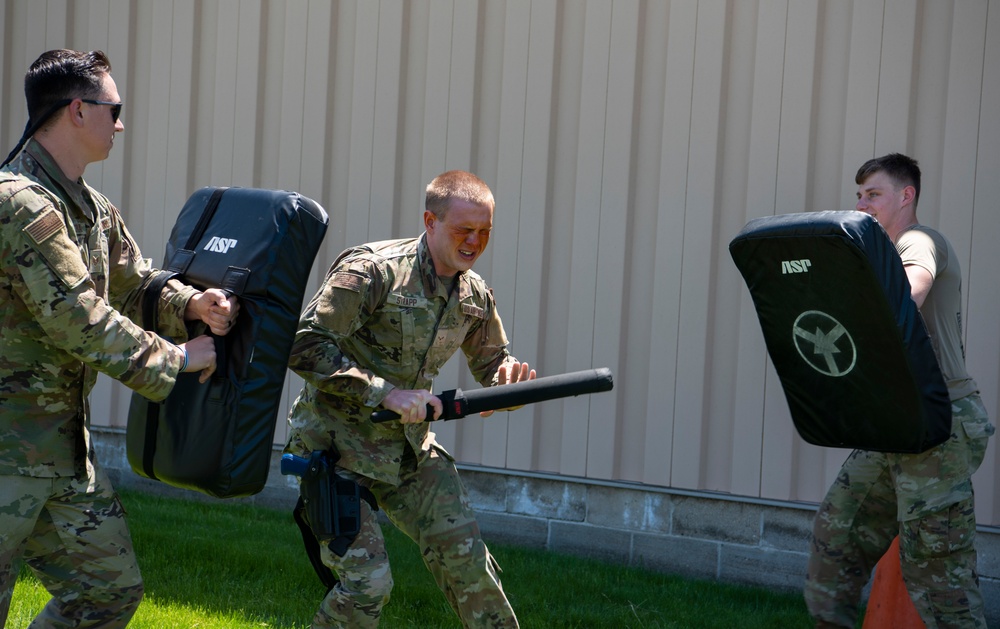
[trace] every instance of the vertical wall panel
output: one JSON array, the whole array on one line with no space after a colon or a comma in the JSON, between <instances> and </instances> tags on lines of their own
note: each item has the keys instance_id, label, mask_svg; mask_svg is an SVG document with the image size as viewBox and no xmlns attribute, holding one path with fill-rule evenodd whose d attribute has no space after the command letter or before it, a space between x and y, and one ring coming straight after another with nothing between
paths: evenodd
<instances>
[{"instance_id":1,"label":"vertical wall panel","mask_svg":"<svg viewBox=\"0 0 1000 629\"><path fill-rule=\"evenodd\" d=\"M848 39L850 53L845 97L846 105L844 125L843 172L854 174L860 162L873 156L879 94L879 60L884 46L889 44L883 40L883 1L852 3L851 23L849 33L842 35Z\"/></svg>"},{"instance_id":2,"label":"vertical wall panel","mask_svg":"<svg viewBox=\"0 0 1000 629\"><path fill-rule=\"evenodd\" d=\"M261 42L260 32L262 17L261 0L239 0L238 11L228 11L225 17L235 22L237 39L234 46L237 57L234 70L233 101L229 104L232 123L234 128L233 137L232 181L252 183L256 176L257 137L260 101L259 97L260 91L259 82L262 78L259 74ZM301 99L306 103L313 102L311 90L303 86ZM300 181L297 176L290 188L301 189ZM302 150L303 140L299 137L298 148ZM299 58L299 66L306 67L305 63Z\"/></svg>"},{"instance_id":3,"label":"vertical wall panel","mask_svg":"<svg viewBox=\"0 0 1000 629\"><path fill-rule=\"evenodd\" d=\"M313 1L309 3L305 36L307 44L303 65L307 79L302 103L303 129L300 165L296 190L313 200L323 198L325 185L324 169L328 150L326 140L327 130L330 124L328 113L332 105L329 101L330 66L331 28L333 17L333 7L328 1ZM260 92L270 88L265 77L256 86ZM260 118L260 111L254 111ZM324 267L319 272L326 272Z\"/></svg>"},{"instance_id":4,"label":"vertical wall panel","mask_svg":"<svg viewBox=\"0 0 1000 629\"><path fill-rule=\"evenodd\" d=\"M274 113L280 132L277 154L279 158L277 169L278 177L277 186L282 188L297 189L302 162L301 148L303 139L307 132L303 99L310 77L306 77L304 62L311 43L300 34L309 32L309 4L301 2L285 3L284 40L284 54L281 66L280 81L272 87L280 91L280 109ZM321 42L311 42L319 47Z\"/></svg>"},{"instance_id":5,"label":"vertical wall panel","mask_svg":"<svg viewBox=\"0 0 1000 629\"><path fill-rule=\"evenodd\" d=\"M947 3L924 2L920 6L917 38L919 42L914 63L919 72L913 91L914 101L907 150L919 159L923 172L923 188L920 201L920 220L933 225L937 225L941 202L940 173L928 164L941 164L943 152L945 117L947 113L949 73L952 44L952 27L954 8ZM859 156L850 174L853 182L853 175L861 160L872 155Z\"/></svg>"},{"instance_id":6,"label":"vertical wall panel","mask_svg":"<svg viewBox=\"0 0 1000 629\"><path fill-rule=\"evenodd\" d=\"M399 154L401 169L398 176L399 208L396 217L396 236L412 235L419 224L424 189L430 178L442 171L443 157L438 158L433 164L427 166L424 158L425 146L426 111L430 105L426 100L426 92L437 93L446 87L440 80L440 74L447 71L447 65L435 65L431 59L431 46L445 36L431 19L430 2L426 1L406 3L409 14L405 23L404 76L404 97L402 107L401 147ZM437 133L442 136L445 132L443 123Z\"/></svg>"},{"instance_id":7,"label":"vertical wall panel","mask_svg":"<svg viewBox=\"0 0 1000 629\"><path fill-rule=\"evenodd\" d=\"M23 89L16 89L20 85L24 84L15 78L23 75L23 71L17 73L17 67L24 67L23 63L15 66L10 60L14 57L11 44L11 35L7 28L12 24L8 17L9 11L3 9L0 13L0 51L3 61L0 65L0 79L4 88L0 91L0 159L4 159L20 135L18 127L18 116L12 115L12 112L23 111L25 107L24 102ZM26 114L21 113L20 118L26 118Z\"/></svg>"},{"instance_id":8,"label":"vertical wall panel","mask_svg":"<svg viewBox=\"0 0 1000 629\"><path fill-rule=\"evenodd\" d=\"M695 3L670 3L667 30L663 122L661 136L660 175L657 185L658 205L655 248L651 253L655 273L652 286L653 328L650 332L650 353L647 368L652 385L648 388L646 416L658 418L648 423L644 445L645 479L656 484L671 485L675 457L680 454L674 438L677 423L678 372L685 368L678 353L682 257L684 252L683 234L687 196L686 186L692 110L692 90L698 9Z\"/></svg>"},{"instance_id":9,"label":"vertical wall panel","mask_svg":"<svg viewBox=\"0 0 1000 629\"><path fill-rule=\"evenodd\" d=\"M816 42L818 31L818 0L799 0L788 4L780 111L781 125L778 141L776 196L775 213L801 212L807 209L807 196L810 173L814 170L810 160L812 142L811 131L815 108Z\"/></svg>"},{"instance_id":10,"label":"vertical wall panel","mask_svg":"<svg viewBox=\"0 0 1000 629\"><path fill-rule=\"evenodd\" d=\"M449 106L452 87L452 65L455 61L452 48L453 4L452 0L429 0L425 64L422 77L426 81L422 91L418 88L413 97L424 101L422 126L419 130L422 146L419 176L419 183L424 184L448 167L448 157L447 153L448 135L451 131ZM404 219L403 226L415 225L415 220ZM467 56L471 51L463 50L462 55Z\"/></svg>"},{"instance_id":11,"label":"vertical wall panel","mask_svg":"<svg viewBox=\"0 0 1000 629\"><path fill-rule=\"evenodd\" d=\"M166 54L153 54L146 58L137 75L136 93L142 91L133 108L123 110L123 114L134 113L137 129L166 125L166 133L158 137L145 134L136 139L135 146L142 146L142 169L144 173L141 202L143 207L158 207L169 208L174 211L144 215L142 222L141 241L147 250L147 255L162 256L168 235L180 208L167 201L167 189L175 191L186 183L187 175L186 169L180 173L181 179L176 179L172 167L186 163L187 152L184 147L170 159L169 150L174 142L187 140L189 121L185 115L179 118L177 127L172 129L170 123L174 111L182 110L191 97L190 57L187 61L187 73L178 67L179 79L175 86L172 80L175 64L182 67L185 60ZM150 33L152 50L174 51L174 34L186 31L184 23L174 27L175 6L168 3L156 3L144 8L142 17ZM184 203L178 194L171 201ZM182 48L179 54L186 54Z\"/></svg>"},{"instance_id":12,"label":"vertical wall panel","mask_svg":"<svg viewBox=\"0 0 1000 629\"><path fill-rule=\"evenodd\" d=\"M721 92L726 10L725 3L721 2L699 2L696 28L692 93L690 144L688 159L681 281L678 351L677 396L675 407L675 455L671 472L672 486L692 488L704 486L710 444L705 441L709 432L706 411L712 385L706 377L709 370L708 357L714 341L710 323L715 305L711 297L710 283L704 280L716 269L715 223L718 185L723 180L719 177Z\"/></svg>"},{"instance_id":13,"label":"vertical wall panel","mask_svg":"<svg viewBox=\"0 0 1000 629\"><path fill-rule=\"evenodd\" d=\"M397 180L398 128L399 116L403 95L400 90L402 69L402 48L405 13L403 3L396 1L380 3L377 39L374 114L376 122L373 132L373 138L370 225L369 232L379 237L392 232L393 220L398 211L397 206L419 208L419 196L411 192L403 199L398 198Z\"/></svg>"},{"instance_id":14,"label":"vertical wall panel","mask_svg":"<svg viewBox=\"0 0 1000 629\"><path fill-rule=\"evenodd\" d=\"M546 260L549 255L547 222L552 125L553 82L555 58L555 37L558 27L557 8L554 2L529 2L526 67L521 157L515 167L519 169L518 226L516 237L518 243L517 282L510 292L500 296L505 301L513 298L513 317L508 319L515 355L537 368L543 375L548 373L545 358L540 352L544 321L540 318L539 305L547 296ZM546 442L541 439L540 429L549 423L549 405L535 405L512 414L512 424L508 427L507 465L516 469L535 469L538 464L538 448ZM511 11L511 19L520 16L519 11Z\"/></svg>"},{"instance_id":15,"label":"vertical wall panel","mask_svg":"<svg viewBox=\"0 0 1000 629\"><path fill-rule=\"evenodd\" d=\"M908 135L912 103L911 82L916 69L913 64L915 44L914 36L918 4L909 0L886 0L885 4L880 64L877 66L879 83L875 135L875 153L880 155L892 152L909 152Z\"/></svg>"},{"instance_id":16,"label":"vertical wall panel","mask_svg":"<svg viewBox=\"0 0 1000 629\"><path fill-rule=\"evenodd\" d=\"M579 96L579 118L577 131L580 146L576 156L575 186L573 192L572 243L570 252L571 268L569 278L570 310L567 322L567 336L570 340L566 356L567 370L573 370L580 365L590 365L594 358L593 351L597 322L595 318L595 301L597 293L597 265L600 242L600 206L607 103L609 62L611 38L612 4L597 0L586 1L583 38L582 79ZM563 427L561 472L578 476L586 476L590 465L588 461L590 422L607 420L590 414L590 397L569 398L564 405L565 418Z\"/></svg>"},{"instance_id":17,"label":"vertical wall panel","mask_svg":"<svg viewBox=\"0 0 1000 629\"><path fill-rule=\"evenodd\" d=\"M942 228L958 250L965 282L968 361L994 420L1000 404L1000 289L997 285L1000 183L1000 0L698 0L505 0L296 0L197 2L193 0L10 0L1 5L0 151L9 152L26 123L21 85L29 63L48 47L104 48L111 56L127 125L108 161L90 166L85 177L121 207L145 254L158 262L182 201L202 185L236 185L296 189L322 203L332 221L307 292L310 298L331 261L347 244L420 234L424 185L445 168L473 169L493 186L498 203L491 245L476 267L493 287L516 354L547 375L606 365L615 371L615 392L538 404L513 413L435 427L443 443L465 463L777 499L818 501L847 453L805 444L795 433L779 381L767 356L753 306L726 246L750 218L803 210L846 209L854 206L853 172L872 155L898 150L912 153L925 169L920 220ZM976 479L980 523L1000 524L1000 462L992 445ZM94 400L95 423L123 427L130 392L102 376ZM458 356L443 369L435 388L476 387ZM284 415L303 382L290 374L279 413L276 442L285 438Z\"/></svg>"},{"instance_id":18,"label":"vertical wall panel","mask_svg":"<svg viewBox=\"0 0 1000 629\"><path fill-rule=\"evenodd\" d=\"M478 130L476 104L476 95L479 90L487 90L477 73L481 61L479 48L482 32L478 24L479 4L457 0L450 6L451 18L451 32L445 43L450 45L448 50L450 75L449 80L447 116L447 127L444 162L438 172L428 173L427 179L456 164L470 164L469 168L482 171L481 167L473 167L477 157L473 151ZM418 232L419 221L412 233ZM429 133L439 129L428 128Z\"/></svg>"},{"instance_id":19,"label":"vertical wall panel","mask_svg":"<svg viewBox=\"0 0 1000 629\"><path fill-rule=\"evenodd\" d=\"M350 144L346 149L350 156L350 169L347 183L348 207L372 208L371 197L375 181L373 165L373 144L374 130L378 122L375 117L375 87L378 74L379 20L380 2L359 2L356 7L353 56L355 63L350 93L352 118ZM373 211L366 213L349 213L347 235L349 242L365 242L373 238L380 239L386 236L376 228L373 235L370 222Z\"/></svg>"},{"instance_id":20,"label":"vertical wall panel","mask_svg":"<svg viewBox=\"0 0 1000 629\"><path fill-rule=\"evenodd\" d=\"M265 12L261 19L266 26L262 39L259 71L262 76L263 88L258 98L258 104L262 120L272 121L268 124L260 124L258 135L258 171L256 176L258 185L265 188L276 188L278 159L277 148L280 132L275 122L281 114L282 92L280 85L282 75L284 28L284 13L281 3L268 3L264 4ZM200 18L199 23L200 30L212 32L205 18ZM209 181L203 173L199 178L199 182L206 186ZM195 70L198 75L203 74L205 70L198 66ZM335 74L334 69L329 67L328 71ZM202 124L199 117L197 124Z\"/></svg>"},{"instance_id":21,"label":"vertical wall panel","mask_svg":"<svg viewBox=\"0 0 1000 629\"><path fill-rule=\"evenodd\" d=\"M526 0L507 2L505 9L502 48L502 67L497 81L483 81L483 83L499 83L497 168L494 187L514 193L498 200L491 240L505 245L493 248L492 284L514 355L530 364L536 364L534 358L517 352L518 347L537 345L537 336L529 338L527 333L537 329L537 325L519 326L515 314L518 310L516 287L521 277L528 277L527 269L541 266L541 250L536 241L519 239L521 221L526 218L531 201L524 193L523 166L526 155L527 134L525 130L527 113L528 79L531 27L531 3ZM484 443L484 461L491 465L531 467L533 446L532 416L535 408L527 407L513 413L499 413L487 422L485 438L502 440L503 447L490 448ZM530 291L530 285L524 281L523 290ZM507 273L496 273L501 268L508 269Z\"/></svg>"},{"instance_id":22,"label":"vertical wall panel","mask_svg":"<svg viewBox=\"0 0 1000 629\"><path fill-rule=\"evenodd\" d=\"M713 360L717 380L712 396L713 417L729 419L724 425L731 432L727 443L723 440L714 455L727 460L726 471L730 476L732 491L755 496L760 490L762 454L760 445L746 446L762 442L766 351L751 301L735 265L731 264L727 245L722 251L714 290L722 306L720 314L727 312L731 315L716 319L716 332L724 341L716 352L724 358ZM751 180L746 168L751 162L752 117L759 117L762 112L751 104L762 99L763 86L759 89L756 68L761 65L760 57L754 54L756 48L764 43L753 29L733 29L728 39L726 79L723 172L735 173L721 190L720 234L724 240L735 235L752 215L770 215L774 204L761 182L752 181L760 196L751 211L749 194ZM767 18L763 13L776 4L737 3L731 5L731 23L754 23ZM783 13L776 21L783 29ZM755 147L761 147L760 139L756 138ZM767 152L760 156L767 164ZM782 31L777 40L783 41L784 35ZM729 351L723 349L728 343Z\"/></svg>"},{"instance_id":23,"label":"vertical wall panel","mask_svg":"<svg viewBox=\"0 0 1000 629\"><path fill-rule=\"evenodd\" d=\"M963 285L968 285L970 248L976 176L976 169L969 166L976 162L978 150L977 142L982 122L980 115L984 82L984 57L987 0L956 4L952 28L947 107L945 118L943 152L940 173L940 209L936 225L944 231L959 254L963 274ZM918 218L924 220L918 204Z\"/></svg>"},{"instance_id":24,"label":"vertical wall panel","mask_svg":"<svg viewBox=\"0 0 1000 629\"><path fill-rule=\"evenodd\" d=\"M810 180L812 194L808 210L848 209L854 206L854 191L849 187L840 157L843 153L845 138L844 131L847 103L844 97L847 91L850 59L850 47L844 45L845 38L849 39L852 9L849 2L821 2L819 10L819 26L816 37L817 55L816 74L814 81L816 100L811 128L814 139L811 159L813 166L813 173Z\"/></svg>"},{"instance_id":25,"label":"vertical wall panel","mask_svg":"<svg viewBox=\"0 0 1000 629\"><path fill-rule=\"evenodd\" d=\"M984 50L983 92L977 117L980 127L975 164L974 210L971 247L972 256L966 265L969 281L964 285L968 300L965 322L967 362L970 373L977 381L994 423L1000 420L998 414L1000 391L1000 316L1000 286L995 271L1000 268L1000 249L995 244L1000 241L1000 213L996 210L1000 197L1000 114L1000 44L1000 3L992 1L987 8ZM1000 523L1000 500L997 495L1000 478L996 443L995 439L979 471L974 477L978 518L980 522Z\"/></svg>"},{"instance_id":26,"label":"vertical wall panel","mask_svg":"<svg viewBox=\"0 0 1000 629\"><path fill-rule=\"evenodd\" d=\"M544 357L543 369L547 374L567 371L568 346L575 340L568 338L566 325L571 310L569 277L572 261L570 253L573 239L572 223L577 201L574 194L576 157L580 144L577 132L580 121L579 93L582 82L582 67L579 62L583 54L585 22L585 11L567 10L565 4L560 4L557 10L558 27L552 36L555 47L555 64L553 86L553 129L551 153L549 157L549 174L546 223L549 230L546 239L546 293L541 305L541 331L539 354ZM555 400L544 405L545 421L541 422L538 470L558 472L565 457L574 455L562 448L562 438L575 416L567 416L566 400Z\"/></svg>"},{"instance_id":27,"label":"vertical wall panel","mask_svg":"<svg viewBox=\"0 0 1000 629\"><path fill-rule=\"evenodd\" d=\"M630 171L631 211L626 239L630 250L651 252L655 249L658 202L656 184L660 171L660 143L664 115L663 106L665 82L666 32L668 23L669 3L640 3L637 30L637 60L635 129L645 132L636 134ZM650 362L652 317L652 300L655 271L647 256L627 255L625 265L621 271L626 279L623 289L623 351L630 361L618 363L617 376L620 382L628 381L632 390L631 396L615 396L616 408L613 415L618 423L618 451L629 453L617 462L617 475L624 480L641 480L646 462L646 411L650 388L662 385L660 372L650 373L646 367Z\"/></svg>"},{"instance_id":28,"label":"vertical wall panel","mask_svg":"<svg viewBox=\"0 0 1000 629\"><path fill-rule=\"evenodd\" d=\"M324 273L337 255L351 243L347 235L356 221L365 221L367 208L356 208L352 213L348 199L350 172L350 137L352 124L351 93L354 68L353 47L356 2L338 2L333 5L332 22L325 25L332 37L323 38L318 34L317 46L322 46L329 60L326 71L316 70L323 77L317 79L325 82L327 107L321 120L314 120L310 126L311 132L316 131L317 141L324 144L324 162L318 170L323 175L321 199L328 212L330 222L323 248L318 256L318 268ZM279 99L284 97L283 89L271 89Z\"/></svg>"},{"instance_id":29,"label":"vertical wall panel","mask_svg":"<svg viewBox=\"0 0 1000 629\"><path fill-rule=\"evenodd\" d=\"M151 68L148 73L156 77L167 77L168 92L165 97L169 103L168 113L160 120L167 125L165 142L157 143L165 158L164 179L166 184L163 190L163 233L167 235L189 194L185 189L191 177L189 156L191 152L192 140L190 132L193 122L191 107L194 85L195 43L194 38L198 18L193 0L174 2L171 20L169 55L162 55L169 60L169 67L164 69L164 74L158 74Z\"/></svg>"},{"instance_id":30,"label":"vertical wall panel","mask_svg":"<svg viewBox=\"0 0 1000 629\"><path fill-rule=\"evenodd\" d=\"M256 97L249 103L239 103L237 91L238 65L240 61L239 48L239 18L241 11L239 0L220 0L214 6L215 11L216 29L211 38L202 41L204 45L214 48L215 61L210 89L212 97L212 111L211 124L207 130L211 138L209 174L213 180L242 181L236 178L236 166L244 160L245 156L236 154L236 133L253 133L253 129L237 129L235 123L237 108L256 106ZM293 107L282 119L293 121L296 117ZM301 91L302 85L298 84L296 88ZM295 37L294 42L302 41ZM291 6L302 6L296 3Z\"/></svg>"},{"instance_id":31,"label":"vertical wall panel","mask_svg":"<svg viewBox=\"0 0 1000 629\"><path fill-rule=\"evenodd\" d=\"M614 373L622 373L623 310L627 307L622 272L631 253L626 236L634 215L630 172L634 156L632 147L635 141L636 81L639 8L638 2L615 2L612 8L606 118L603 128L605 135L600 199L599 238L597 249L595 324L592 359L571 368L609 367ZM589 412L592 419L588 438L587 475L596 478L619 477L620 459L631 455L621 450L620 428L624 420L620 413L622 394L619 389L611 393L591 397Z\"/></svg>"}]
</instances>

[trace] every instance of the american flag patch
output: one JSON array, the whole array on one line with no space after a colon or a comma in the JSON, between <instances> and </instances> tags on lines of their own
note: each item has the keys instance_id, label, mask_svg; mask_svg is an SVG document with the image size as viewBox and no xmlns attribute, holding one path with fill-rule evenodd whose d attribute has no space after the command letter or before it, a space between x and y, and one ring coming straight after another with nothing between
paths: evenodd
<instances>
[{"instance_id":1,"label":"american flag patch","mask_svg":"<svg viewBox=\"0 0 1000 629\"><path fill-rule=\"evenodd\" d=\"M332 285L337 288L342 288L356 292L360 292L364 284L363 278L355 274L344 272L339 272L334 274L332 281Z\"/></svg>"},{"instance_id":2,"label":"american flag patch","mask_svg":"<svg viewBox=\"0 0 1000 629\"><path fill-rule=\"evenodd\" d=\"M32 239L36 244L40 244L57 233L64 225L62 220L56 211L52 208L48 208L37 218L28 225L24 230Z\"/></svg>"}]
</instances>

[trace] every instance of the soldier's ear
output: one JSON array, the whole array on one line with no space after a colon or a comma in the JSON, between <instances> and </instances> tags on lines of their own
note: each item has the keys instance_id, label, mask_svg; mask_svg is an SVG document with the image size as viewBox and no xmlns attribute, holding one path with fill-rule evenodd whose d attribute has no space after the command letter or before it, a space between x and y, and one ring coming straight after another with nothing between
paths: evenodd
<instances>
[{"instance_id":1,"label":"soldier's ear","mask_svg":"<svg viewBox=\"0 0 1000 629\"><path fill-rule=\"evenodd\" d=\"M82 99L74 99L67 107L69 118L72 124L77 127L82 127L84 122L84 116L82 110Z\"/></svg>"},{"instance_id":2,"label":"soldier's ear","mask_svg":"<svg viewBox=\"0 0 1000 629\"><path fill-rule=\"evenodd\" d=\"M916 195L916 191L914 186L908 185L903 188L902 193L902 205L907 205L913 203L915 199Z\"/></svg>"}]
</instances>

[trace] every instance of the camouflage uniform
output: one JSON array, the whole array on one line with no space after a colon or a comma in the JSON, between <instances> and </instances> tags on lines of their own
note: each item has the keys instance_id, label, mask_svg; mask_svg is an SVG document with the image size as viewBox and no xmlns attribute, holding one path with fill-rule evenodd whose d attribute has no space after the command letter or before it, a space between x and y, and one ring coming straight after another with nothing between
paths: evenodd
<instances>
[{"instance_id":1,"label":"camouflage uniform","mask_svg":"<svg viewBox=\"0 0 1000 629\"><path fill-rule=\"evenodd\" d=\"M288 366L307 381L288 416L291 429L286 451L302 455L334 445L340 451L339 471L369 488L388 517L420 546L424 561L466 627L517 627L517 621L499 582L499 570L482 539L452 457L435 441L428 424L372 423L368 418L393 387L429 390L439 369L461 348L476 379L485 386L494 385L500 365L513 359L507 351L507 340L490 291L480 277L471 271L457 275L454 287L439 279L423 238L374 243L346 251L330 269L323 286L304 311ZM382 535L372 511L365 504L362 530L343 557L338 557L323 543L323 561L338 573L341 583L328 594L315 618L315 627L377 627L381 607L387 602L393 583Z\"/></svg>"},{"instance_id":2,"label":"camouflage uniform","mask_svg":"<svg viewBox=\"0 0 1000 629\"><path fill-rule=\"evenodd\" d=\"M995 432L973 381L965 371L964 352L961 346L960 271L953 250L941 234L924 226L914 226L897 237L896 245L905 264L916 264L927 269L935 279L921 309L952 399L952 431L950 440L921 454L892 454L857 450L850 455L820 507L816 517L804 596L813 617L838 626L854 627L862 591L874 567L897 534L900 538L901 570L910 595L928 629L939 627L986 627L976 568L975 532L976 524L971 476L982 463L989 437Z\"/></svg>"},{"instance_id":3,"label":"camouflage uniform","mask_svg":"<svg viewBox=\"0 0 1000 629\"><path fill-rule=\"evenodd\" d=\"M89 394L100 370L153 400L167 396L183 363L183 350L156 335L147 333L126 317L137 316L144 288L156 274L125 228L117 208L83 181L68 181L49 153L33 139L10 167L0 172L0 313L5 324L0 329L0 625L5 620L22 556L54 596L35 622L45 626L124 627L142 597L142 587L121 505L95 460L90 431ZM172 281L161 297L160 313L164 334L186 341L183 313L194 289Z\"/></svg>"}]
</instances>

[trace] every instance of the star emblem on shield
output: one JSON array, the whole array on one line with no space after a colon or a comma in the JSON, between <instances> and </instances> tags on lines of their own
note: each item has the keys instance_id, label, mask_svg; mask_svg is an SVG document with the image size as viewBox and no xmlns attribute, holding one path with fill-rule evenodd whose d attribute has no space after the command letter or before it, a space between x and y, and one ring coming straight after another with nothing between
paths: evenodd
<instances>
[{"instance_id":1,"label":"star emblem on shield","mask_svg":"<svg viewBox=\"0 0 1000 629\"><path fill-rule=\"evenodd\" d=\"M826 376L837 377L845 376L853 370L857 359L857 349L852 337L843 325L833 317L823 312L815 310L809 310L800 314L793 324L793 341L799 354L810 367Z\"/></svg>"}]
</instances>

